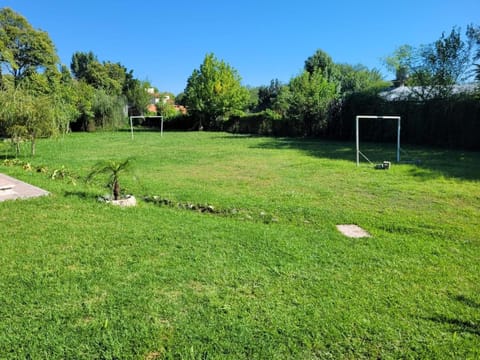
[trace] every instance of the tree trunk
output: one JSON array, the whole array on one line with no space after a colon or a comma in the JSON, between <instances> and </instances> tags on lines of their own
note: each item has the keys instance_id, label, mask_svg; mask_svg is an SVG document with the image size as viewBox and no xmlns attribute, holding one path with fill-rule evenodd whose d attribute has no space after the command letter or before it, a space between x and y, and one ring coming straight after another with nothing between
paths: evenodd
<instances>
[{"instance_id":1,"label":"tree trunk","mask_svg":"<svg viewBox=\"0 0 480 360\"><path fill-rule=\"evenodd\" d=\"M118 200L120 196L120 187L118 181L115 180L113 186L113 192L114 200Z\"/></svg>"},{"instance_id":2,"label":"tree trunk","mask_svg":"<svg viewBox=\"0 0 480 360\"><path fill-rule=\"evenodd\" d=\"M20 141L21 140L17 139L14 141L15 151L15 158L19 158L18 157L20 153Z\"/></svg>"},{"instance_id":3,"label":"tree trunk","mask_svg":"<svg viewBox=\"0 0 480 360\"><path fill-rule=\"evenodd\" d=\"M36 141L35 137L32 137L31 142L31 155L34 156L35 156L36 152Z\"/></svg>"}]
</instances>

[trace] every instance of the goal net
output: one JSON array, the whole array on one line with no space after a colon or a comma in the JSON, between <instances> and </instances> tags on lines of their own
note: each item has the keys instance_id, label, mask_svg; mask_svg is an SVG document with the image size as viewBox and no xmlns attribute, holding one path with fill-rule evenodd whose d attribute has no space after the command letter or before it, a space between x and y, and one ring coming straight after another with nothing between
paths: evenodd
<instances>
[{"instance_id":1,"label":"goal net","mask_svg":"<svg viewBox=\"0 0 480 360\"><path fill-rule=\"evenodd\" d=\"M400 144L401 122L401 116L388 116L366 115L357 115L356 118L356 162L358 167L360 164L360 156L361 156L370 163L372 163L367 157L366 155L361 152L360 147L360 120L365 119L389 120L397 120L397 136L396 157L396 161L400 163Z\"/></svg>"}]
</instances>

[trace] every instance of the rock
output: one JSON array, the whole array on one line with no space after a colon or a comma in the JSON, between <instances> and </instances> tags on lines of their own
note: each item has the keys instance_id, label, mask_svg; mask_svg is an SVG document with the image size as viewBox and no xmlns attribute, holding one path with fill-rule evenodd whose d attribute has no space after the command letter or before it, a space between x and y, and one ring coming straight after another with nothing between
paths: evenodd
<instances>
[{"instance_id":1,"label":"rock","mask_svg":"<svg viewBox=\"0 0 480 360\"><path fill-rule=\"evenodd\" d=\"M107 200L107 203L118 206L123 207L128 207L135 206L137 205L136 198L132 195L127 195L126 197L118 200Z\"/></svg>"}]
</instances>

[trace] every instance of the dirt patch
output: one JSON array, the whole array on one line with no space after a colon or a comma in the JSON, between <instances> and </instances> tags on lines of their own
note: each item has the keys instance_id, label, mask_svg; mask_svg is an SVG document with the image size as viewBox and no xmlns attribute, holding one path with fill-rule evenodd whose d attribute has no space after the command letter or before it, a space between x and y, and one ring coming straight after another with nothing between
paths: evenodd
<instances>
[{"instance_id":1,"label":"dirt patch","mask_svg":"<svg viewBox=\"0 0 480 360\"><path fill-rule=\"evenodd\" d=\"M371 237L371 235L359 226L351 224L347 224L343 225L337 225L337 229L344 235L351 238L356 238Z\"/></svg>"}]
</instances>

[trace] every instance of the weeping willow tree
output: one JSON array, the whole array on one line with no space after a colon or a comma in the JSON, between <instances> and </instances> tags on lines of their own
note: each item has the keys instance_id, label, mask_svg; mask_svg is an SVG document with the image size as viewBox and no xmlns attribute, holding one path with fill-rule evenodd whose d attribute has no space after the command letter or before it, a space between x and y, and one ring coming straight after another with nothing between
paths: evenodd
<instances>
[{"instance_id":1,"label":"weeping willow tree","mask_svg":"<svg viewBox=\"0 0 480 360\"><path fill-rule=\"evenodd\" d=\"M114 129L120 127L125 124L126 117L123 111L126 104L125 98L119 95L111 94L102 89L96 89L94 93L92 109L95 119L95 125L105 129L109 128Z\"/></svg>"}]
</instances>

